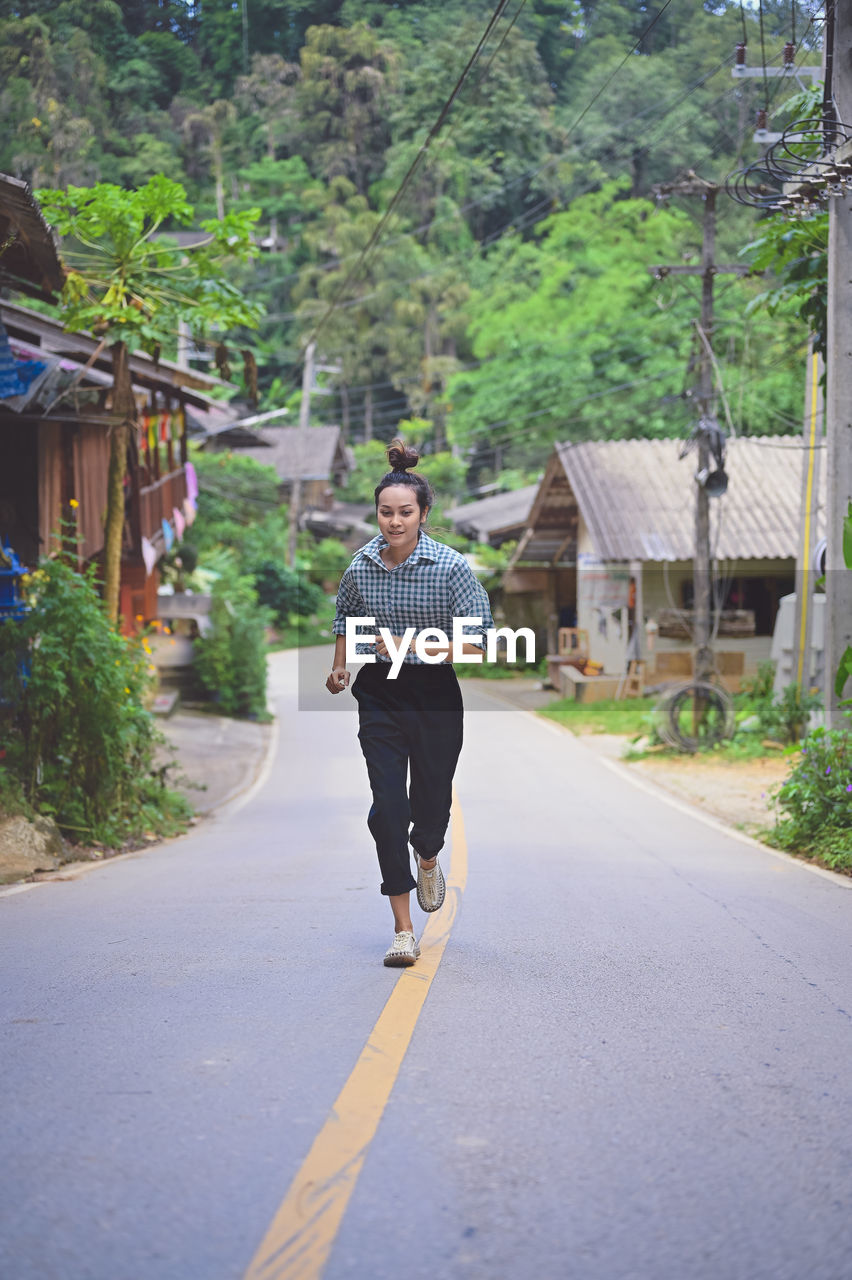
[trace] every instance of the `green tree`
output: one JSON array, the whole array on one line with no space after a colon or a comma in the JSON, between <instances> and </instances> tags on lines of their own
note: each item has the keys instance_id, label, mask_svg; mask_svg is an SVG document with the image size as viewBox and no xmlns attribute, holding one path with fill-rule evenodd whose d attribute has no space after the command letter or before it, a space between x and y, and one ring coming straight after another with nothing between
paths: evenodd
<instances>
[{"instance_id":1,"label":"green tree","mask_svg":"<svg viewBox=\"0 0 852 1280\"><path fill-rule=\"evenodd\" d=\"M684 434L695 412L685 392L690 388L695 357L697 303L691 288L676 277L657 284L648 271L652 264L697 258L701 233L685 213L624 196L625 180L574 201L568 210L543 222L536 240L506 239L485 259L483 279L470 304L470 335L479 367L457 374L450 384L452 441L490 456L494 465L528 466L540 461L554 439L609 438ZM787 415L798 414L800 377L798 354L806 336L782 314L770 325L743 314L758 287L746 280L718 291L716 342L731 404L741 429L750 433L788 431Z\"/></svg>"},{"instance_id":2,"label":"green tree","mask_svg":"<svg viewBox=\"0 0 852 1280\"><path fill-rule=\"evenodd\" d=\"M131 429L136 415L129 364L130 352L137 347L152 352L174 341L178 320L185 319L196 333L213 324L223 329L257 322L259 307L246 299L230 280L230 264L254 253L249 234L258 212L230 213L226 219L202 223L203 236L195 247L177 248L162 235L163 224L189 225L194 217L181 185L158 175L137 191L126 191L108 184L37 193L47 216L61 234L74 240L64 251L70 267L59 310L66 330L89 329L111 347L113 367L113 414L117 422L111 435L105 538L104 594L110 619L117 619L124 506L123 488Z\"/></svg>"},{"instance_id":3,"label":"green tree","mask_svg":"<svg viewBox=\"0 0 852 1280\"><path fill-rule=\"evenodd\" d=\"M309 28L300 56L302 75L298 93L299 123L294 140L316 174L327 180L340 176L350 179L360 196L366 196L373 181L381 174L384 164L384 152L389 140L388 121L389 101L395 78L396 60L393 48L381 42L365 24L359 23L348 30L325 25Z\"/></svg>"}]
</instances>

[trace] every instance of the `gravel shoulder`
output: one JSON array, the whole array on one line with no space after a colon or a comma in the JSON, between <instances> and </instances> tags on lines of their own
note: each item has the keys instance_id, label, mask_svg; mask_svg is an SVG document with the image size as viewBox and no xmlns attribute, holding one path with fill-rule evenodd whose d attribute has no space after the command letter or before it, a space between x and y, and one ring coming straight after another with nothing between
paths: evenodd
<instances>
[{"instance_id":1,"label":"gravel shoulder","mask_svg":"<svg viewBox=\"0 0 852 1280\"><path fill-rule=\"evenodd\" d=\"M581 741L595 753L619 760L632 771L734 828L754 836L774 825L775 817L771 801L773 792L787 777L791 763L789 758L780 754L751 760L733 761L704 756L649 756L633 761L623 760L623 754L629 745L629 738L614 735L579 734Z\"/></svg>"},{"instance_id":2,"label":"gravel shoulder","mask_svg":"<svg viewBox=\"0 0 852 1280\"><path fill-rule=\"evenodd\" d=\"M565 731L573 733L594 753L616 760L638 775L646 778L678 798L708 813L718 820L754 837L775 824L775 814L771 802L773 790L788 776L791 765L790 758L779 753L757 759L733 761L711 756L649 755L633 762L622 759L632 740L628 736L579 731L565 727ZM555 693L541 688L540 681L526 680L501 681L470 679L464 682L521 709L535 711L554 701Z\"/></svg>"}]
</instances>

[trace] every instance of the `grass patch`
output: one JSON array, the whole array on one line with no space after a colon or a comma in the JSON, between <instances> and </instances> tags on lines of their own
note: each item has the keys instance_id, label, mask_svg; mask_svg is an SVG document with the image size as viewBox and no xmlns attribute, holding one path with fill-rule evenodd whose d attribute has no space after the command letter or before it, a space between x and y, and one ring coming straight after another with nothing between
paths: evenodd
<instances>
[{"instance_id":1,"label":"grass patch","mask_svg":"<svg viewBox=\"0 0 852 1280\"><path fill-rule=\"evenodd\" d=\"M603 700L590 703L577 702L572 699L561 699L539 709L538 714L553 720L578 733L606 733L637 737L650 731L650 718L656 700L652 698L619 700Z\"/></svg>"}]
</instances>

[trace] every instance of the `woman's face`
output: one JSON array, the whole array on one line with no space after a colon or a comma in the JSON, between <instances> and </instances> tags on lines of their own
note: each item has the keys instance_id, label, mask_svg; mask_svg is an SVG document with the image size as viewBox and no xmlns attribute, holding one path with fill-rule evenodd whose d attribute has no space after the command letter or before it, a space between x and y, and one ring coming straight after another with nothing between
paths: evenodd
<instances>
[{"instance_id":1,"label":"woman's face","mask_svg":"<svg viewBox=\"0 0 852 1280\"><path fill-rule=\"evenodd\" d=\"M389 485L380 492L377 510L377 516L380 531L387 541L390 547L401 548L413 547L417 540L420 525L424 522L428 513L428 509L421 514L415 493L410 487L402 485Z\"/></svg>"}]
</instances>

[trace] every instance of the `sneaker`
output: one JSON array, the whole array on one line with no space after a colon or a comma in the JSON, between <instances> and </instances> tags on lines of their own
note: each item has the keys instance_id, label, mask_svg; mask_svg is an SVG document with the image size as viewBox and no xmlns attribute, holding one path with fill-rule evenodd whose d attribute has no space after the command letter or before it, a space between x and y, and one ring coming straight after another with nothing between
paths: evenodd
<instances>
[{"instance_id":1,"label":"sneaker","mask_svg":"<svg viewBox=\"0 0 852 1280\"><path fill-rule=\"evenodd\" d=\"M414 853L418 869L417 882L417 903L424 912L429 913L436 911L442 906L445 896L445 881L438 859L431 869L422 868L420 855Z\"/></svg>"},{"instance_id":2,"label":"sneaker","mask_svg":"<svg viewBox=\"0 0 852 1280\"><path fill-rule=\"evenodd\" d=\"M406 967L414 964L420 953L420 948L413 933L409 931L395 932L393 944L386 953L384 959L384 965L390 967Z\"/></svg>"}]
</instances>

